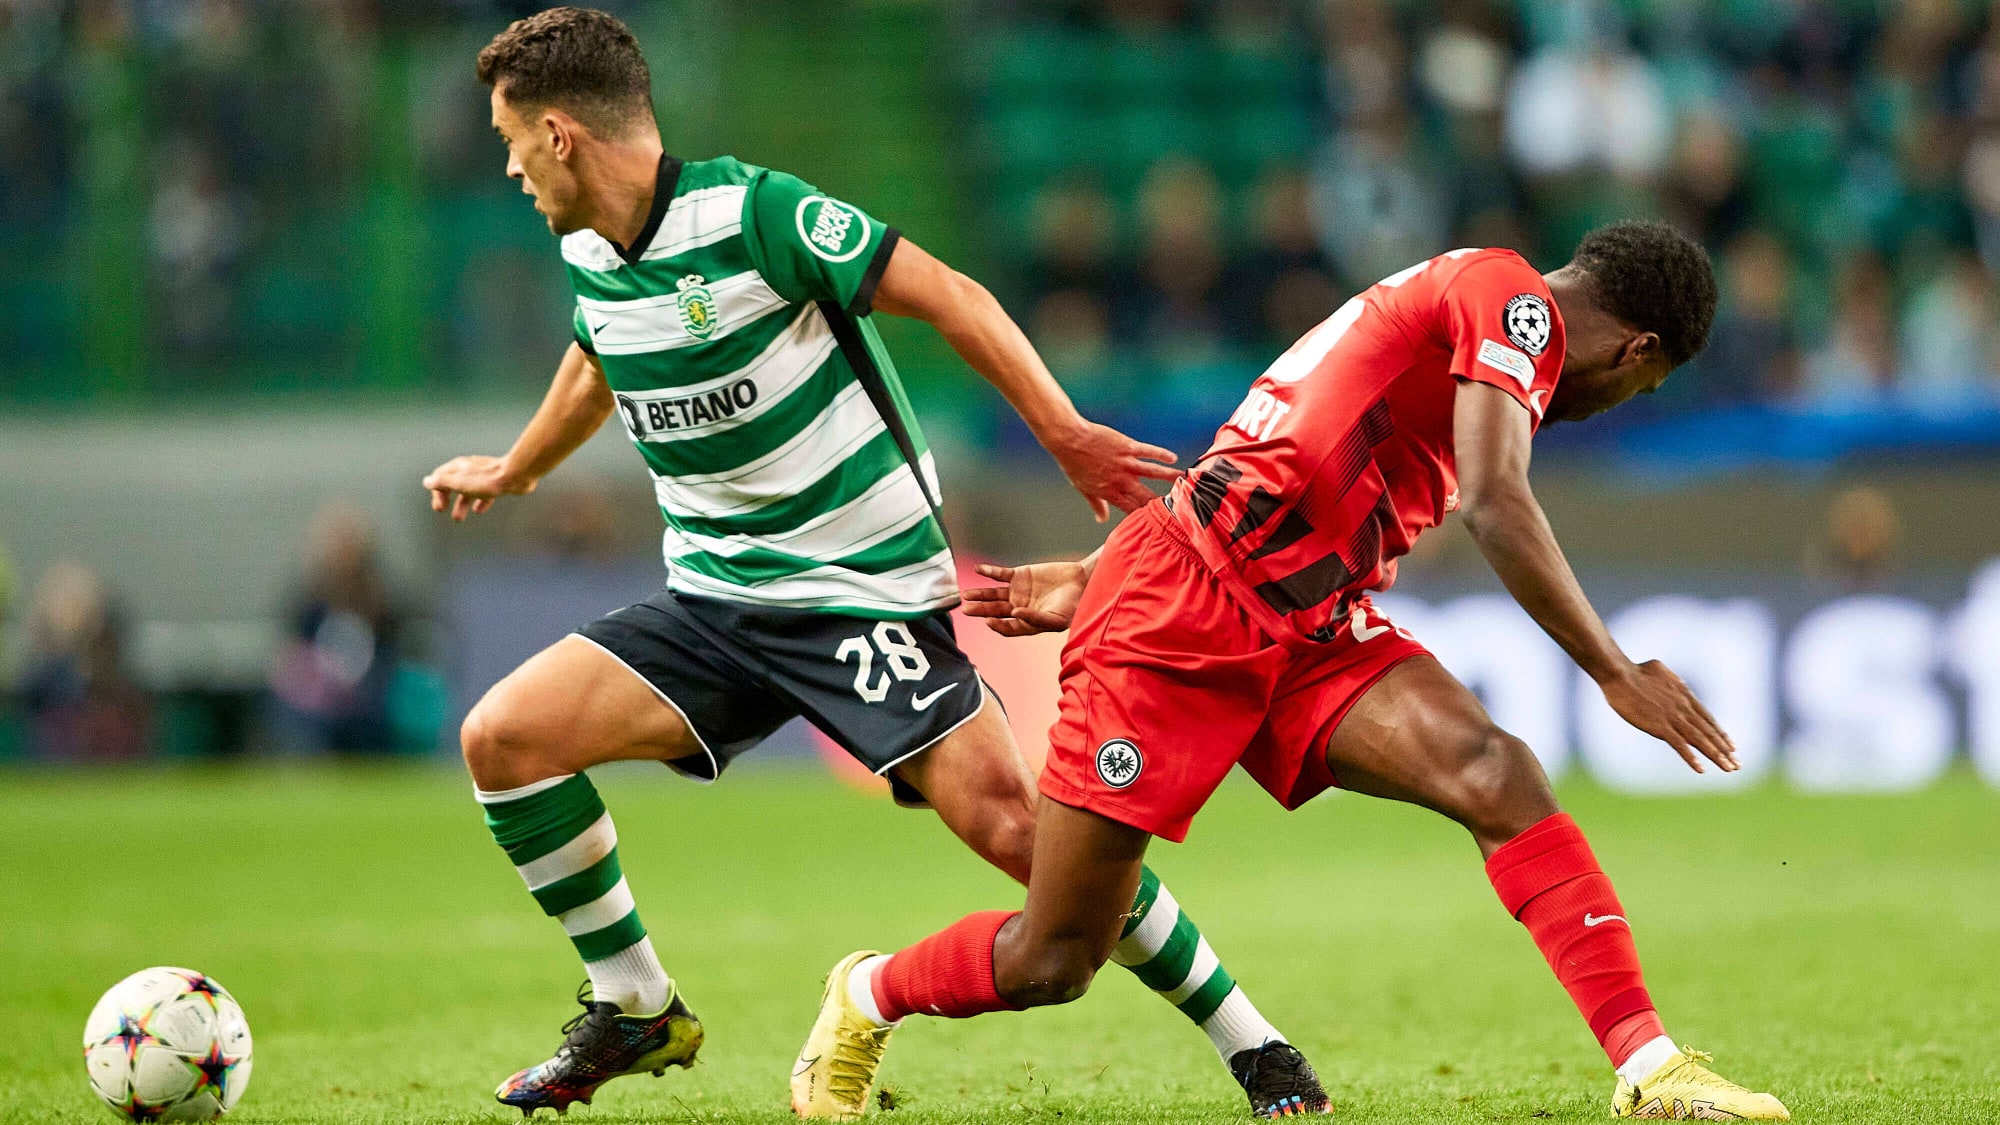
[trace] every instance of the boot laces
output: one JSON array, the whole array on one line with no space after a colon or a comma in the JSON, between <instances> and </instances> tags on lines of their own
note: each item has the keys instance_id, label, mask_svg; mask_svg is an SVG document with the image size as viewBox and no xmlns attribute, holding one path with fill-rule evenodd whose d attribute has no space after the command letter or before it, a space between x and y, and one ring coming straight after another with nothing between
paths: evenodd
<instances>
[{"instance_id":1,"label":"boot laces","mask_svg":"<svg viewBox=\"0 0 2000 1125\"><path fill-rule=\"evenodd\" d=\"M857 1103L864 1099L886 1047L886 1042L894 1026L885 1026L837 1036L828 1071L829 1090L844 1102Z\"/></svg>"},{"instance_id":2,"label":"boot laces","mask_svg":"<svg viewBox=\"0 0 2000 1125\"><path fill-rule=\"evenodd\" d=\"M1682 1065L1697 1070L1706 1084L1740 1092L1749 1093L1748 1089L1737 1084L1708 1069L1706 1065L1714 1061L1714 1057L1711 1053L1697 1050L1689 1046L1682 1045L1681 1052L1687 1061Z\"/></svg>"},{"instance_id":3,"label":"boot laces","mask_svg":"<svg viewBox=\"0 0 2000 1125\"><path fill-rule=\"evenodd\" d=\"M555 1055L557 1059L570 1057L595 1038L601 1024L615 1014L615 1010L610 1004L596 1004L591 984L587 981L579 985L575 999L584 1009L564 1023L562 1028L565 1038Z\"/></svg>"}]
</instances>

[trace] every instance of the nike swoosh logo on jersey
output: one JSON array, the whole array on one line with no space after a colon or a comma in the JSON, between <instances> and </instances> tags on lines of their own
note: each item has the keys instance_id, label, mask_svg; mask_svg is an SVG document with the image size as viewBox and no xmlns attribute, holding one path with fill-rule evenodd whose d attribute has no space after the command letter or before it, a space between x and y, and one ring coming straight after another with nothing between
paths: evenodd
<instances>
[{"instance_id":1,"label":"nike swoosh logo on jersey","mask_svg":"<svg viewBox=\"0 0 2000 1125\"><path fill-rule=\"evenodd\" d=\"M928 709L938 698L962 685L963 681L959 681L939 689L927 695L919 696L913 696L911 703L913 710L921 712Z\"/></svg>"},{"instance_id":2,"label":"nike swoosh logo on jersey","mask_svg":"<svg viewBox=\"0 0 2000 1125\"><path fill-rule=\"evenodd\" d=\"M815 1056L809 1060L801 1056L798 1060L792 1073L793 1078L802 1075L818 1062L821 1056Z\"/></svg>"},{"instance_id":3,"label":"nike swoosh logo on jersey","mask_svg":"<svg viewBox=\"0 0 2000 1125\"><path fill-rule=\"evenodd\" d=\"M1530 403L1534 410L1535 414L1539 417L1543 415L1545 411L1545 405L1541 402L1542 397L1547 393L1545 390L1536 390L1530 393Z\"/></svg>"},{"instance_id":4,"label":"nike swoosh logo on jersey","mask_svg":"<svg viewBox=\"0 0 2000 1125\"><path fill-rule=\"evenodd\" d=\"M1612 921L1626 922L1622 916L1616 915L1595 916L1587 911L1583 921L1584 926L1588 928Z\"/></svg>"},{"instance_id":5,"label":"nike swoosh logo on jersey","mask_svg":"<svg viewBox=\"0 0 2000 1125\"><path fill-rule=\"evenodd\" d=\"M1356 643L1364 643L1390 630L1388 625L1369 627L1365 621L1365 611L1357 605L1349 619L1351 633Z\"/></svg>"}]
</instances>

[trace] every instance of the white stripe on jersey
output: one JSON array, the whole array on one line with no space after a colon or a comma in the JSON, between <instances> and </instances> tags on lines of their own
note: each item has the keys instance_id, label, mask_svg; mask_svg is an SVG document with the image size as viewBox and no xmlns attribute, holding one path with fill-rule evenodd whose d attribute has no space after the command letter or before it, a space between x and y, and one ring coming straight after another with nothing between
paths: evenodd
<instances>
[{"instance_id":1,"label":"white stripe on jersey","mask_svg":"<svg viewBox=\"0 0 2000 1125\"><path fill-rule=\"evenodd\" d=\"M583 229L564 236L559 243L562 256L566 262L594 272L607 273L620 268L625 264L614 246L593 230Z\"/></svg>"},{"instance_id":2,"label":"white stripe on jersey","mask_svg":"<svg viewBox=\"0 0 2000 1125\"><path fill-rule=\"evenodd\" d=\"M857 383L841 390L825 412L777 450L727 472L700 477L670 477L654 474L656 502L673 516L714 519L744 514L801 492L838 467L854 452L887 428Z\"/></svg>"},{"instance_id":3,"label":"white stripe on jersey","mask_svg":"<svg viewBox=\"0 0 2000 1125\"><path fill-rule=\"evenodd\" d=\"M930 515L930 508L911 473L894 471L853 499L790 530L753 535L713 536L683 532L681 537L694 548L723 560L761 547L805 558L835 560L856 554L914 526Z\"/></svg>"},{"instance_id":4,"label":"white stripe on jersey","mask_svg":"<svg viewBox=\"0 0 2000 1125\"><path fill-rule=\"evenodd\" d=\"M880 574L868 575L833 566L819 567L748 588L682 568L670 567L668 588L695 596L715 597L787 608L810 609L833 606L890 614L946 608L958 598L953 557L948 549L923 560Z\"/></svg>"},{"instance_id":5,"label":"white stripe on jersey","mask_svg":"<svg viewBox=\"0 0 2000 1125\"><path fill-rule=\"evenodd\" d=\"M686 386L647 391L620 392L623 397L641 403L689 398L719 390L747 378L754 378L758 399L747 408L709 423L655 432L637 440L664 443L708 436L750 422L776 406L815 375L837 345L830 329L814 307L805 307L790 326L747 365L718 378Z\"/></svg>"},{"instance_id":6,"label":"white stripe on jersey","mask_svg":"<svg viewBox=\"0 0 2000 1125\"><path fill-rule=\"evenodd\" d=\"M664 351L716 341L788 304L755 271L750 270L706 283L715 303L716 328L707 339L697 338L686 330L678 305L678 293L626 300L604 300L578 295L578 304L583 308L592 339L599 355L624 355Z\"/></svg>"},{"instance_id":7,"label":"white stripe on jersey","mask_svg":"<svg viewBox=\"0 0 2000 1125\"><path fill-rule=\"evenodd\" d=\"M661 386L656 390L621 390L617 392L636 402L663 402L672 398L687 398L723 388L754 374L767 377L758 379L758 399L752 408L763 405L766 389L781 385L767 380L798 362L798 352L787 352L792 348L804 348L825 354L823 349L835 336L818 309L809 305L799 310L790 323L749 362L730 372L679 386ZM691 427L653 440L677 440L695 431ZM785 366L776 366L780 359Z\"/></svg>"},{"instance_id":8,"label":"white stripe on jersey","mask_svg":"<svg viewBox=\"0 0 2000 1125\"><path fill-rule=\"evenodd\" d=\"M668 257L719 242L740 232L746 185L723 185L695 191L676 197L668 209L650 246L641 256L642 261Z\"/></svg>"},{"instance_id":9,"label":"white stripe on jersey","mask_svg":"<svg viewBox=\"0 0 2000 1125\"><path fill-rule=\"evenodd\" d=\"M709 245L740 233L746 185L721 185L678 195L669 206L649 247L639 256L641 261L664 257ZM626 264L614 246L595 231L587 229L566 236L559 242L563 258L569 263L594 272L610 274Z\"/></svg>"}]
</instances>

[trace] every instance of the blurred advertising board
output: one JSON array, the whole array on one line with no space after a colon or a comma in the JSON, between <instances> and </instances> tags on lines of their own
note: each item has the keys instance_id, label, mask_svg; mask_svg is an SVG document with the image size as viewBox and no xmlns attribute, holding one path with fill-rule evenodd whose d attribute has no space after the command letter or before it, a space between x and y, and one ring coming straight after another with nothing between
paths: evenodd
<instances>
[{"instance_id":1,"label":"blurred advertising board","mask_svg":"<svg viewBox=\"0 0 2000 1125\"><path fill-rule=\"evenodd\" d=\"M1930 575L1904 579L1892 589L1856 592L1821 589L1782 575L1675 572L1588 576L1585 584L1616 637L1635 659L1662 659L1693 685L1739 747L1743 769L1734 775L1694 774L1667 748L1619 721L1592 684L1505 594L1488 585L1411 581L1376 601L1398 626L1411 632L1483 699L1498 723L1533 746L1552 776L1579 769L1619 792L1654 794L1726 792L1776 775L1801 791L1906 791L1932 783L1963 755L1990 784L2000 787L2000 558L1971 575ZM532 653L588 619L646 595L659 580L657 564L582 567L541 562L475 564L457 578L447 616L457 652L454 694L462 714L479 693ZM1003 639L961 615L958 636L1002 702L1029 761L1040 765L1055 714L1061 636ZM845 776L859 768L822 737L789 728L768 751L773 757L815 750ZM967 568L964 584L990 584Z\"/></svg>"}]
</instances>

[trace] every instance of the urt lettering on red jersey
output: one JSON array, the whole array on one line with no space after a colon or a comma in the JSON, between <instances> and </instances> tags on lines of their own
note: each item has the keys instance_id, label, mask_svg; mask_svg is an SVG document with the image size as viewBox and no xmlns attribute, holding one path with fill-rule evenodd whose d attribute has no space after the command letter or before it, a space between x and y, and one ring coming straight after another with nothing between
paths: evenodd
<instances>
[{"instance_id":1,"label":"urt lettering on red jersey","mask_svg":"<svg viewBox=\"0 0 2000 1125\"><path fill-rule=\"evenodd\" d=\"M1562 368L1564 327L1546 283L1520 255L1502 249L1460 249L1404 269L1350 300L1280 357L1258 378L1204 456L1168 498L1176 519L1188 528L1202 557L1273 636L1290 643L1326 641L1342 623L1356 594L1393 585L1398 557L1457 505L1452 413L1459 381L1476 381L1500 388L1518 401L1537 425Z\"/></svg>"}]
</instances>

